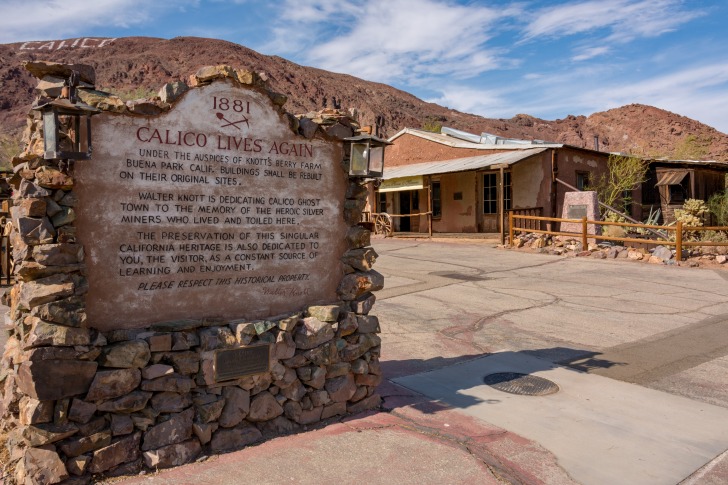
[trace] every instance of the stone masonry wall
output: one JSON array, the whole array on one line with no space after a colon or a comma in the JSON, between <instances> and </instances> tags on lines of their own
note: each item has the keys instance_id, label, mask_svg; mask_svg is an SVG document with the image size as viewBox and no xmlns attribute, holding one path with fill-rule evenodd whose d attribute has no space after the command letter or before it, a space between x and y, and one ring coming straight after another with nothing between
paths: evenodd
<instances>
[{"instance_id":1,"label":"stone masonry wall","mask_svg":"<svg viewBox=\"0 0 728 485\"><path fill-rule=\"evenodd\" d=\"M86 319L84 299L89 283L85 276L84 248L76 242L73 171L67 164L43 159L42 122L31 113L25 135L26 150L12 161L15 170L12 243L17 283L7 296L13 327L0 367L0 416L7 447L6 479L20 483L86 483L99 478L180 465L203 455L242 447L272 436L294 432L322 420L375 407L381 402L376 389L381 380L379 321L370 313L376 297L371 293L383 287L383 277L371 268L377 256L370 246L370 233L357 225L365 202L366 188L353 179L344 195L344 217L349 227L346 237L349 249L342 258L344 273L330 275L339 279L339 302L255 321L210 319L163 322L141 329L99 332ZM179 82L164 86L157 99L128 102L94 89L94 71L88 67L38 62L25 66L41 80L38 88L41 98L58 97L63 79L73 69L81 73L81 99L101 109L143 115L163 112L190 86ZM269 373L216 383L212 365L214 351L258 343L272 344ZM341 138L352 135L355 124L340 112L331 111L296 117L287 114L292 130L306 137ZM257 74L224 66L201 68L189 81L193 88L222 78L265 87ZM268 93L279 108L286 100L282 95Z\"/></svg>"}]
</instances>

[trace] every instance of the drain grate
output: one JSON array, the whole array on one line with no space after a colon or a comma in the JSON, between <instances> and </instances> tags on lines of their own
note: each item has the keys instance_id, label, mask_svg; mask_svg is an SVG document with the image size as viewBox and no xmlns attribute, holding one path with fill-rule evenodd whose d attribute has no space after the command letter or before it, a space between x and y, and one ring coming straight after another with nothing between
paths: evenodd
<instances>
[{"instance_id":1,"label":"drain grate","mask_svg":"<svg viewBox=\"0 0 728 485\"><path fill-rule=\"evenodd\" d=\"M464 281L485 281L489 279L489 278L481 276L475 275L471 275L459 273L447 272L442 271L440 272L431 272L430 274L434 276L438 276L453 279Z\"/></svg>"},{"instance_id":2,"label":"drain grate","mask_svg":"<svg viewBox=\"0 0 728 485\"><path fill-rule=\"evenodd\" d=\"M547 379L530 375L518 373L507 372L505 373L496 373L488 375L484 377L484 383L495 389L512 394L532 396L541 396L553 394L559 391L558 385Z\"/></svg>"}]
</instances>

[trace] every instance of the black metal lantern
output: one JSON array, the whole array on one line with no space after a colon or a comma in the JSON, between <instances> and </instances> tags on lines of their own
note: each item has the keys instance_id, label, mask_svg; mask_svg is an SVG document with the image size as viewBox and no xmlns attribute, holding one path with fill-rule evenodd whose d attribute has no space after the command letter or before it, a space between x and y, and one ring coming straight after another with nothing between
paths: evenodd
<instances>
[{"instance_id":1,"label":"black metal lantern","mask_svg":"<svg viewBox=\"0 0 728 485\"><path fill-rule=\"evenodd\" d=\"M71 159L78 160L90 158L92 150L91 135L91 116L100 113L100 110L82 102L60 98L33 108L41 112L43 120L44 154L44 159Z\"/></svg>"},{"instance_id":2,"label":"black metal lantern","mask_svg":"<svg viewBox=\"0 0 728 485\"><path fill-rule=\"evenodd\" d=\"M369 135L361 135L347 138L343 140L350 142L350 158L349 175L354 177L377 178L381 178L383 174L384 160L384 153L385 147L393 144L385 140Z\"/></svg>"}]
</instances>

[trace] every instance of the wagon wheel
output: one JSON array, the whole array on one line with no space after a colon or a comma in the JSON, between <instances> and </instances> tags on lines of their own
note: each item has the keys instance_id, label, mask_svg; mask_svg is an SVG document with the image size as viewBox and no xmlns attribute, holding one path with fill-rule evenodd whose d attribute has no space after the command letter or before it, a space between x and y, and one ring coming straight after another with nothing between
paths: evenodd
<instances>
[{"instance_id":1,"label":"wagon wheel","mask_svg":"<svg viewBox=\"0 0 728 485\"><path fill-rule=\"evenodd\" d=\"M392 218L386 213L377 214L375 221L375 234L382 234L386 237L392 235L393 226L392 223Z\"/></svg>"}]
</instances>

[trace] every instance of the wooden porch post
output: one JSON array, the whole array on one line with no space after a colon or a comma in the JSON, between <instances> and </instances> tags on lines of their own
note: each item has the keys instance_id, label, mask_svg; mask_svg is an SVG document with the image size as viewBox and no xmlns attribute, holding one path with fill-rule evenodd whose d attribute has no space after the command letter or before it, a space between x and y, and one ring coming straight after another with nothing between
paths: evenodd
<instances>
[{"instance_id":1,"label":"wooden porch post","mask_svg":"<svg viewBox=\"0 0 728 485\"><path fill-rule=\"evenodd\" d=\"M432 181L433 180L429 179L428 188L428 229L429 237L432 238L433 222L433 208L432 185Z\"/></svg>"},{"instance_id":2,"label":"wooden porch post","mask_svg":"<svg viewBox=\"0 0 728 485\"><path fill-rule=\"evenodd\" d=\"M505 244L505 216L504 209L505 211L504 196L505 189L504 184L504 168L501 164L499 175L499 202L498 212L500 231L500 243Z\"/></svg>"}]
</instances>

